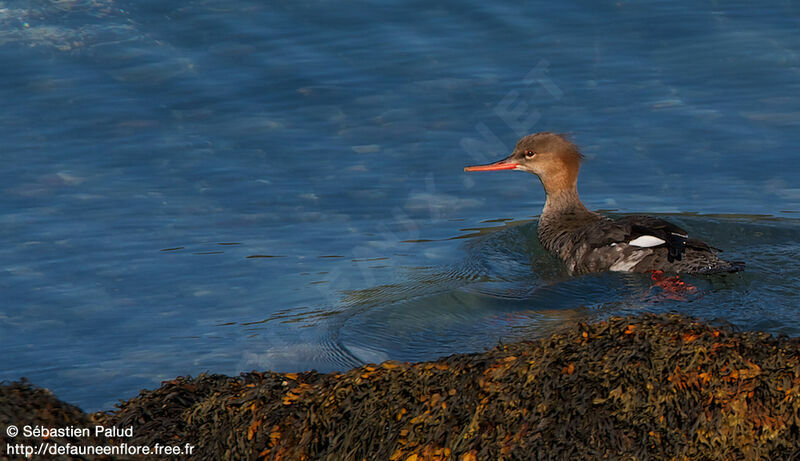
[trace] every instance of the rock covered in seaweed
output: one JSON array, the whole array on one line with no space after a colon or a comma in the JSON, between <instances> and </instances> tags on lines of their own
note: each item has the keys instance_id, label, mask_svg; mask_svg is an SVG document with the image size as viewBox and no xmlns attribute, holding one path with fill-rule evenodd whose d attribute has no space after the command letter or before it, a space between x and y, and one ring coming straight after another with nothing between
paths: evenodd
<instances>
[{"instance_id":1,"label":"rock covered in seaweed","mask_svg":"<svg viewBox=\"0 0 800 461\"><path fill-rule=\"evenodd\" d=\"M179 442L196 444L195 459L387 459L391 460L560 459L780 459L799 455L800 437L800 343L797 339L775 338L763 333L737 333L672 314L618 318L596 323L579 323L545 339L503 345L484 353L455 355L431 362L413 364L392 362L359 367L341 374L252 372L236 378L214 375L175 379L124 403L114 412L93 415L105 425L135 426L135 437L127 443Z\"/></svg>"}]
</instances>

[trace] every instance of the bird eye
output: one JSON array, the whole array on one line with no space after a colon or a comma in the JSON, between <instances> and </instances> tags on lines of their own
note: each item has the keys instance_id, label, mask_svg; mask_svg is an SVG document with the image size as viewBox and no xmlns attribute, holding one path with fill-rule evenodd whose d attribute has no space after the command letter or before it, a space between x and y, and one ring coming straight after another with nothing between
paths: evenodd
<instances>
[{"instance_id":1,"label":"bird eye","mask_svg":"<svg viewBox=\"0 0 800 461\"><path fill-rule=\"evenodd\" d=\"M525 154L527 158L531 158L536 154L532 151L527 151Z\"/></svg>"}]
</instances>

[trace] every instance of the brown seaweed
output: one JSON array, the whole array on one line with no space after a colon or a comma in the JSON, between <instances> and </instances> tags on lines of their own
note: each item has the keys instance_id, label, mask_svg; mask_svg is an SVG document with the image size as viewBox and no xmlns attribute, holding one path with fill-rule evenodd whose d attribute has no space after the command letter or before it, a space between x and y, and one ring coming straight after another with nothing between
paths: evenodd
<instances>
[{"instance_id":1,"label":"brown seaweed","mask_svg":"<svg viewBox=\"0 0 800 461\"><path fill-rule=\"evenodd\" d=\"M394 362L366 365L340 374L251 372L235 378L215 375L175 379L119 405L116 411L92 415L104 425L135 426L135 438L126 442L151 445L157 442L188 443L195 445L194 459L314 460L319 459L458 460L515 459L788 459L800 454L800 341L756 332L736 332L675 314L647 314L592 323L579 323L547 338L498 346L484 353L454 355L432 362L411 364Z\"/></svg>"}]
</instances>

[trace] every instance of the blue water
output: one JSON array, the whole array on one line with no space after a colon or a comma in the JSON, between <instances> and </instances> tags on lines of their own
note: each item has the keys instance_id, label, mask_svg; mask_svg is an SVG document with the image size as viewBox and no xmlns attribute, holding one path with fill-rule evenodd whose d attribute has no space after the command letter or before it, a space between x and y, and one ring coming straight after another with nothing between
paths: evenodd
<instances>
[{"instance_id":1,"label":"blue water","mask_svg":"<svg viewBox=\"0 0 800 461\"><path fill-rule=\"evenodd\" d=\"M325 2L61 0L0 2L0 300L0 380L25 378L88 410L103 409L174 376L206 371L233 374L254 369L332 371L371 361L432 359L445 354L483 350L502 341L540 336L565 323L624 313L673 310L742 327L800 336L800 161L800 6L789 1L756 7L747 2L474 2L343 4ZM748 261L745 274L692 281L700 291L686 300L665 299L644 275L602 274L571 278L536 241L536 219L545 197L536 178L516 171L467 175L461 168L505 156L521 135L537 131L569 132L587 156L580 178L580 194L589 207L615 213L660 213L722 249L728 259Z\"/></svg>"}]
</instances>

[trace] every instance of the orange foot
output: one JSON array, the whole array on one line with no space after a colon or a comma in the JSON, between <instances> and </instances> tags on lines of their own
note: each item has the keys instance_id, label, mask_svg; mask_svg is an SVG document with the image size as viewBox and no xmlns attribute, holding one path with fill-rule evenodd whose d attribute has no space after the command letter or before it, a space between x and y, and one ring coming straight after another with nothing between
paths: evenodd
<instances>
[{"instance_id":1,"label":"orange foot","mask_svg":"<svg viewBox=\"0 0 800 461\"><path fill-rule=\"evenodd\" d=\"M664 272L660 270L656 270L651 272L651 280L653 280L655 286L657 286L661 288L665 297L675 300L686 300L686 296L694 294L698 291L696 287L681 280L677 275L673 277L664 277Z\"/></svg>"}]
</instances>

